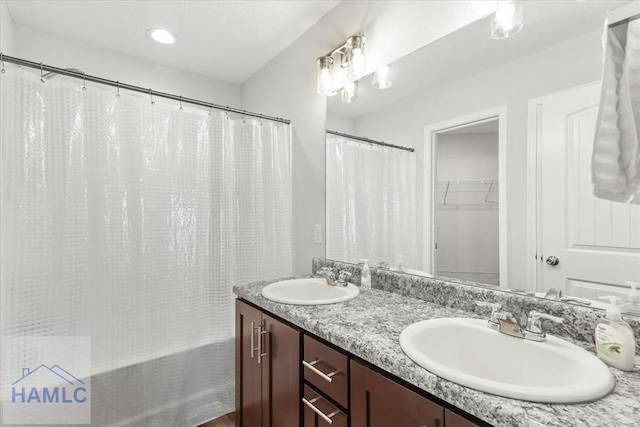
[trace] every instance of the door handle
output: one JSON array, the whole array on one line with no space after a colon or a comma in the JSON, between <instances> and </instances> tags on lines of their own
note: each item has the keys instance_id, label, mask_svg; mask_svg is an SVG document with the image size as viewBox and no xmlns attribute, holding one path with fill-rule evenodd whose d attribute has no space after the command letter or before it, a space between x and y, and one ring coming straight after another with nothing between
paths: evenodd
<instances>
[{"instance_id":1,"label":"door handle","mask_svg":"<svg viewBox=\"0 0 640 427\"><path fill-rule=\"evenodd\" d=\"M559 259L555 256L550 256L546 258L546 263L551 266L555 266L559 264Z\"/></svg>"}]
</instances>

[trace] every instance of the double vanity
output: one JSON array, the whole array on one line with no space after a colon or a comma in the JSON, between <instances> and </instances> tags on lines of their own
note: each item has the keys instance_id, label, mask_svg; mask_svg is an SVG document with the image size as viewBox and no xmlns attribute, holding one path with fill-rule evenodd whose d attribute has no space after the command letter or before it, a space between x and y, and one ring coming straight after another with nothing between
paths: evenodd
<instances>
[{"instance_id":1,"label":"double vanity","mask_svg":"<svg viewBox=\"0 0 640 427\"><path fill-rule=\"evenodd\" d=\"M235 287L234 292L238 295L236 316L237 412L240 426L399 426L468 427L480 425L503 426L640 426L640 369L624 372L606 366L594 356L592 341L584 326L594 322L599 314L590 309L431 278L415 277L388 272L373 272L373 290L360 291L358 286L329 286L324 278L302 278L274 283L265 282ZM532 310L539 329L528 339L515 338L492 328L491 320L511 317L525 335L532 333L533 323L525 321ZM342 270L350 270L357 284L357 265L314 259L313 271L330 268L337 274ZM556 321L564 317L563 323L543 322L544 314Z\"/></svg>"}]
</instances>

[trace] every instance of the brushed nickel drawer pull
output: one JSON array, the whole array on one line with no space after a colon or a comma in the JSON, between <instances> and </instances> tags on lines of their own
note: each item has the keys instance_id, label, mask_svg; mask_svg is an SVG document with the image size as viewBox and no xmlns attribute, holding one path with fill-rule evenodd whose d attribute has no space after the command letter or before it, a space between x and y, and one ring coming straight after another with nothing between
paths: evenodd
<instances>
[{"instance_id":1,"label":"brushed nickel drawer pull","mask_svg":"<svg viewBox=\"0 0 640 427\"><path fill-rule=\"evenodd\" d=\"M252 321L250 322L251 326L251 332L250 343L251 351L250 355L253 360L254 356L254 352L259 349L255 347L255 344L254 333L256 329L260 329L255 327L255 322Z\"/></svg>"},{"instance_id":2,"label":"brushed nickel drawer pull","mask_svg":"<svg viewBox=\"0 0 640 427\"><path fill-rule=\"evenodd\" d=\"M315 360L311 362L308 362L303 360L302 362L303 366L307 367L308 368L325 380L330 383L332 382L332 377L339 373L340 372L339 370L335 370L327 374L323 373L314 366L319 363L321 360Z\"/></svg>"},{"instance_id":3,"label":"brushed nickel drawer pull","mask_svg":"<svg viewBox=\"0 0 640 427\"><path fill-rule=\"evenodd\" d=\"M325 414L312 404L319 400L324 399L320 396L318 396L310 400L305 399L307 398L302 398L302 402L311 409L317 414L325 420L328 424L332 424L332 418L338 414L342 412L336 409L335 411L327 415Z\"/></svg>"}]
</instances>

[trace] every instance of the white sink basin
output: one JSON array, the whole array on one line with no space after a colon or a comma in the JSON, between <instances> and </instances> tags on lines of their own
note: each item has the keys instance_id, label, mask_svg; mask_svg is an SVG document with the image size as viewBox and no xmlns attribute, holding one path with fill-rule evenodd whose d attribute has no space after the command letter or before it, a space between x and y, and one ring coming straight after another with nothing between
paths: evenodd
<instances>
[{"instance_id":1,"label":"white sink basin","mask_svg":"<svg viewBox=\"0 0 640 427\"><path fill-rule=\"evenodd\" d=\"M351 283L346 287L332 286L328 284L325 279L319 278L304 278L302 279L294 279L276 282L268 285L262 290L262 295L267 299L280 303L300 305L312 305L329 304L347 301L359 296L359 288Z\"/></svg>"},{"instance_id":2,"label":"white sink basin","mask_svg":"<svg viewBox=\"0 0 640 427\"><path fill-rule=\"evenodd\" d=\"M404 352L415 362L436 375L456 383L482 391L506 397L543 403L574 403L591 401L603 397L613 389L615 381L610 369L592 354L564 340L547 335L547 342L537 342L511 337L488 328L486 320L448 318L422 321L409 326L400 334L400 344Z\"/></svg>"}]
</instances>

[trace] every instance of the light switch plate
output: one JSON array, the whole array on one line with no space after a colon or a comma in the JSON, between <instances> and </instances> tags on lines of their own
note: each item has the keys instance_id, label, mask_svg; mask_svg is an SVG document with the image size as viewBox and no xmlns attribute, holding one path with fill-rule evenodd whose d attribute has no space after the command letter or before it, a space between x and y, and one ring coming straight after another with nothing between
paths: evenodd
<instances>
[{"instance_id":1,"label":"light switch plate","mask_svg":"<svg viewBox=\"0 0 640 427\"><path fill-rule=\"evenodd\" d=\"M314 241L314 243L318 244L322 244L323 242L323 225L321 224L315 224Z\"/></svg>"}]
</instances>

